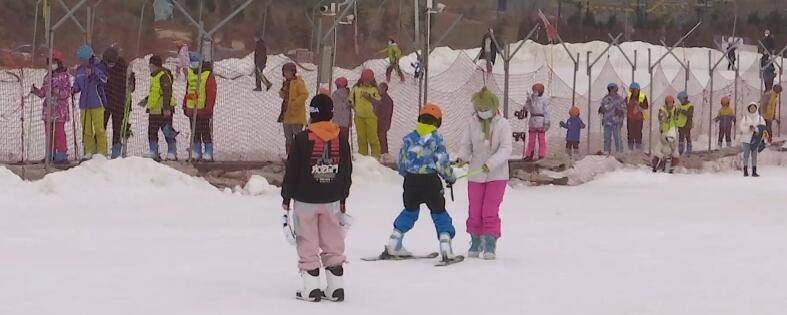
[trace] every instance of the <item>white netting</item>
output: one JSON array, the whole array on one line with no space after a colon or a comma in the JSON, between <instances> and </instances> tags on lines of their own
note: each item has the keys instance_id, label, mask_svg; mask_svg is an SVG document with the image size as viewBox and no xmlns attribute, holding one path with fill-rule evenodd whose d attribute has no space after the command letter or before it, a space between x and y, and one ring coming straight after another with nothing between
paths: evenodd
<instances>
[{"instance_id":1,"label":"white netting","mask_svg":"<svg viewBox=\"0 0 787 315\"><path fill-rule=\"evenodd\" d=\"M279 67L290 59L280 55L270 57L265 72L274 85L270 92L254 92L253 57L218 61L213 65L219 86L213 126L217 161L256 161L278 159L284 152L283 130L276 122L281 101L277 93L282 81ZM735 73L726 69L726 60L713 74L713 100L709 94L708 48L677 48L674 54L691 65L687 82L685 72L673 56L667 56L653 70L652 83L648 71L648 48L654 62L668 50L664 47L635 42L622 44L620 48L632 58L637 50L637 66L634 76L650 99L654 117L667 95L674 95L686 87L691 100L696 106L693 135L696 140L703 139L707 146L707 135L717 131L716 126L707 120L718 112L720 97L734 95ZM515 119L513 113L520 109L532 84L542 81L551 97L550 119L553 127L548 131L549 152L563 152L565 130L558 127L558 122L567 118L572 98L573 64L562 47L555 45L547 46L528 41L513 59L510 74L510 99L509 116L515 131L525 131L526 121ZM41 117L42 100L28 93L33 84L40 86L45 71L41 69L4 69L0 75L0 161L33 161L45 158L44 127ZM464 51L438 47L432 55L429 101L440 104L444 110L443 133L451 150L455 149L466 122L472 113L471 95L483 86L483 72L473 61L478 49ZM610 49L593 68L588 79L586 52L591 51L591 60L606 48L607 43L594 42L583 44L567 44L568 49L581 55L576 86L576 101L589 128L583 131L581 149L587 149L586 131L590 134L590 153L601 149L601 124L597 111L599 102L606 93L606 85L613 82L626 86L631 82L632 68L617 48ZM413 129L418 109L418 87L410 75L406 83L392 82L390 92L395 103L394 114L389 139L391 152L397 152L402 137ZM739 60L741 69L738 84L738 97L733 105L740 111L743 103L759 100L761 81L759 75L759 55L743 51ZM134 135L129 141L128 154L139 156L147 150L147 116L142 108L135 105L131 120ZM130 64L137 77L137 88L133 96L134 105L148 95L149 79L146 59L138 58ZM174 126L179 132L179 156L186 157L190 137L189 122L178 105ZM502 97L505 78L500 60L486 86ZM75 158L73 130L82 130L77 109L74 126L70 121L66 126L70 157ZM336 69L333 77L344 76L353 84L360 75L362 68ZM369 60L364 65L374 70L380 82L383 78L387 61L383 60ZM312 95L316 87L316 72L300 69L299 74L303 76ZM657 123L650 120L643 127L644 147L648 147L649 132L658 133ZM175 93L180 103L185 91L185 80L181 77L175 83ZM409 74L415 56L411 54L401 61L403 71ZM713 49L712 57L714 64L722 53ZM514 153L522 153L523 142L517 142ZM77 131L76 141L81 148L81 135ZM588 103L588 85L592 94ZM161 148L166 147L161 136ZM174 70L174 63L166 66ZM108 134L115 132L108 126Z\"/></svg>"}]
</instances>

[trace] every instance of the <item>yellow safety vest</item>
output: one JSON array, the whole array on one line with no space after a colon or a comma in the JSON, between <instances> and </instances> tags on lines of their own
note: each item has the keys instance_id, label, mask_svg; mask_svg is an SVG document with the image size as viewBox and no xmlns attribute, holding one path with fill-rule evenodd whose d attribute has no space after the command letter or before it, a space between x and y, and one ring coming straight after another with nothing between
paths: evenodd
<instances>
[{"instance_id":1,"label":"yellow safety vest","mask_svg":"<svg viewBox=\"0 0 787 315\"><path fill-rule=\"evenodd\" d=\"M667 109L665 105L659 109L660 131L662 134L668 131L672 128L677 126L677 107L674 107L670 110Z\"/></svg>"},{"instance_id":2,"label":"yellow safety vest","mask_svg":"<svg viewBox=\"0 0 787 315\"><path fill-rule=\"evenodd\" d=\"M645 101L646 97L645 93L641 90L640 91L638 95L638 102L641 103ZM643 115L643 120L649 120L649 112L647 111L642 111ZM626 98L627 105L631 98L631 97L630 93Z\"/></svg>"},{"instance_id":3,"label":"yellow safety vest","mask_svg":"<svg viewBox=\"0 0 787 315\"><path fill-rule=\"evenodd\" d=\"M681 128L685 127L687 124L688 120L688 116L685 114L681 113L678 113L676 120L676 127ZM690 101L688 104L682 105L682 104L677 107L683 111L687 111L693 108L693 105Z\"/></svg>"},{"instance_id":4,"label":"yellow safety vest","mask_svg":"<svg viewBox=\"0 0 787 315\"><path fill-rule=\"evenodd\" d=\"M203 71L199 78L199 82L198 81L198 77L193 69L188 69L188 88L186 98L186 107L190 109L204 109L206 105L206 87L208 79L212 71L207 70ZM199 85L199 90L197 90L198 83Z\"/></svg>"},{"instance_id":5,"label":"yellow safety vest","mask_svg":"<svg viewBox=\"0 0 787 315\"><path fill-rule=\"evenodd\" d=\"M147 109L150 114L159 115L163 113L163 97L161 87L161 79L164 75L168 75L167 71L160 71L159 73L151 78L150 85L150 92L148 98ZM174 106L176 104L176 100L173 92L170 102L170 105Z\"/></svg>"}]
</instances>

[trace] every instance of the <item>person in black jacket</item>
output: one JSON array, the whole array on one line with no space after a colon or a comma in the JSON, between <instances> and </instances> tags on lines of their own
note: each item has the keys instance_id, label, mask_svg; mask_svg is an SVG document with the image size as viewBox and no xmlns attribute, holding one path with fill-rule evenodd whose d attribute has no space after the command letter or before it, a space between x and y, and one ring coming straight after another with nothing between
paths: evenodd
<instances>
[{"instance_id":1,"label":"person in black jacket","mask_svg":"<svg viewBox=\"0 0 787 315\"><path fill-rule=\"evenodd\" d=\"M494 31L490 28L486 34L482 38L480 54L478 58L479 60L482 59L486 61L486 72L487 76L491 75L493 66L495 64L498 52L497 46L494 39Z\"/></svg>"},{"instance_id":2,"label":"person in black jacket","mask_svg":"<svg viewBox=\"0 0 787 315\"><path fill-rule=\"evenodd\" d=\"M255 71L255 87L254 91L262 91L261 84L264 83L266 87L266 90L270 90L272 84L267 78L264 74L267 62L267 48L265 42L260 35L255 35L255 44L256 44L254 53Z\"/></svg>"},{"instance_id":3,"label":"person in black jacket","mask_svg":"<svg viewBox=\"0 0 787 315\"><path fill-rule=\"evenodd\" d=\"M311 122L307 130L296 135L287 159L285 175L282 185L283 209L289 212L291 201L295 199L293 209L297 251L299 256L299 266L304 285L302 290L297 293L298 298L309 301L318 301L323 297L337 302L344 300L343 279L344 248L345 250L343 226L351 183L352 165L351 152L347 136L340 132L340 127L331 121L333 116L333 103L329 95L319 94L311 100L309 111ZM326 269L327 288L323 293L320 289L320 266Z\"/></svg>"},{"instance_id":4,"label":"person in black jacket","mask_svg":"<svg viewBox=\"0 0 787 315\"><path fill-rule=\"evenodd\" d=\"M135 81L135 77L133 72L127 73L128 66L124 58L119 56L117 49L111 46L104 51L102 58L108 69L108 76L107 83L105 88L107 99L106 109L104 115L104 125L107 126L111 118L112 126L112 137L111 158L116 158L120 157L122 150L121 134L127 100L127 96L134 91ZM125 138L129 138L131 132L130 121L127 121Z\"/></svg>"}]
</instances>

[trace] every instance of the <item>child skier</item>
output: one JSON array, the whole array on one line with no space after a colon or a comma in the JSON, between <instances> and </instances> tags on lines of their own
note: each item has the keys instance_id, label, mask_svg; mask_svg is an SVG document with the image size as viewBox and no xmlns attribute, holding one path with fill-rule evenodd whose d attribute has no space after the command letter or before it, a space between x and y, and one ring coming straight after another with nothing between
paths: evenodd
<instances>
[{"instance_id":1,"label":"child skier","mask_svg":"<svg viewBox=\"0 0 787 315\"><path fill-rule=\"evenodd\" d=\"M678 159L676 145L678 138L677 124L678 120L678 110L675 106L675 101L674 97L670 95L665 98L665 105L660 108L658 117L660 124L660 138L659 147L655 152L652 162L652 172L656 172L663 169L666 172L673 173L673 168L678 165Z\"/></svg>"},{"instance_id":2,"label":"child skier","mask_svg":"<svg viewBox=\"0 0 787 315\"><path fill-rule=\"evenodd\" d=\"M528 144L523 155L526 161L533 161L535 152L536 141L537 139L539 148L538 155L538 159L544 159L547 153L546 134L550 126L549 113L549 101L548 97L544 95L544 84L537 83L532 86L532 94L529 93L524 108L525 116L530 115L528 123Z\"/></svg>"},{"instance_id":3,"label":"child skier","mask_svg":"<svg viewBox=\"0 0 787 315\"><path fill-rule=\"evenodd\" d=\"M340 134L340 127L332 122L333 112L333 103L330 96L319 94L311 100L309 111L311 120L309 127L296 135L287 160L285 174L282 185L283 209L289 213L291 202L294 198L293 213L297 252L299 256L299 267L303 281L303 288L295 294L300 299L317 302L324 298L334 301L344 301L343 274L343 263L347 260L344 254L345 246L341 220L342 213L346 213L346 201L350 192L352 168L352 161L348 138ZM320 280L320 267L326 269L327 288L322 292Z\"/></svg>"},{"instance_id":4,"label":"child skier","mask_svg":"<svg viewBox=\"0 0 787 315\"><path fill-rule=\"evenodd\" d=\"M176 137L178 133L173 129L173 110L176 103L173 88L173 75L168 69L164 68L161 57L157 55L152 55L149 60L149 68L151 76L149 94L147 98L146 108L149 115L148 135L149 149L147 156L158 161L160 160L159 150L158 133L160 129L164 135L168 147L167 160L177 160L177 150Z\"/></svg>"},{"instance_id":5,"label":"child skier","mask_svg":"<svg viewBox=\"0 0 787 315\"><path fill-rule=\"evenodd\" d=\"M743 115L742 119L739 126L740 138L743 154L743 169L744 177L748 177L749 173L748 169L749 163L749 157L751 157L752 173L752 177L759 177L757 170L757 160L760 144L767 139L768 135L763 130L767 129L766 120L758 113L758 105L755 101L747 105L747 113Z\"/></svg>"},{"instance_id":6,"label":"child skier","mask_svg":"<svg viewBox=\"0 0 787 315\"><path fill-rule=\"evenodd\" d=\"M183 109L184 113L189 119L189 126L193 126L193 141L192 156L194 160L213 161L214 151L212 140L212 118L216 100L217 90L217 86L211 62L204 62L201 54L193 51L190 55L191 64L187 76L187 80L186 93L183 100ZM202 71L198 76L197 74L200 70L200 66Z\"/></svg>"},{"instance_id":7,"label":"child skier","mask_svg":"<svg viewBox=\"0 0 787 315\"><path fill-rule=\"evenodd\" d=\"M727 147L731 147L732 144L731 139L732 128L736 121L736 117L734 109L730 106L730 98L726 96L721 99L721 103L722 107L720 109L717 116L714 118L714 122L718 122L719 126L718 141L717 146L720 150L722 148L723 140L726 140Z\"/></svg>"},{"instance_id":8,"label":"child skier","mask_svg":"<svg viewBox=\"0 0 787 315\"><path fill-rule=\"evenodd\" d=\"M352 127L352 107L350 104L349 99L350 90L348 87L348 80L344 77L340 77L335 80L336 89L332 94L332 99L334 106L334 115L333 122L339 125L341 133L343 134L345 138L349 139L350 128Z\"/></svg>"},{"instance_id":9,"label":"child skier","mask_svg":"<svg viewBox=\"0 0 787 315\"><path fill-rule=\"evenodd\" d=\"M691 131L693 127L694 106L690 101L686 92L682 91L678 93L677 97L681 104L677 108L677 117L676 124L679 134L679 154L683 155L685 151L686 154L692 154L692 144Z\"/></svg>"},{"instance_id":10,"label":"child skier","mask_svg":"<svg viewBox=\"0 0 787 315\"><path fill-rule=\"evenodd\" d=\"M567 129L566 136L566 152L569 157L573 157L578 154L579 150L579 146L581 130L587 127L580 117L580 110L578 106L573 106L569 111L570 118L566 122L560 121L560 127Z\"/></svg>"},{"instance_id":11,"label":"child skier","mask_svg":"<svg viewBox=\"0 0 787 315\"><path fill-rule=\"evenodd\" d=\"M425 203L431 212L431 217L436 229L443 261L452 261L459 258L454 256L451 245L451 241L455 235L455 229L452 220L445 207L443 183L441 177L450 187L457 180L450 165L450 159L443 138L437 131L442 121L442 111L436 104L426 104L420 110L416 130L404 137L400 155L398 172L404 177L403 209L394 222L394 228L384 253L391 256L401 257L413 256L403 245L403 237L414 225L418 218L420 205Z\"/></svg>"},{"instance_id":12,"label":"child skier","mask_svg":"<svg viewBox=\"0 0 787 315\"><path fill-rule=\"evenodd\" d=\"M386 70L386 82L390 82L392 72L395 71L399 77L401 82L406 82L402 71L400 67L399 62L402 56L402 53L398 45L393 37L389 38L387 47L379 53L385 53L389 61L389 65Z\"/></svg>"},{"instance_id":13,"label":"child skier","mask_svg":"<svg viewBox=\"0 0 787 315\"><path fill-rule=\"evenodd\" d=\"M65 123L70 121L69 100L71 93L71 84L67 69L63 64L63 57L61 52L55 51L52 59L49 63L49 67L51 72L51 79L49 72L45 76L41 88L37 88L34 84L31 89L31 93L41 98L45 98L42 108L42 120L44 121L46 142L47 148L52 149L50 158L57 164L68 162L67 147L67 142L65 128Z\"/></svg>"},{"instance_id":14,"label":"child skier","mask_svg":"<svg viewBox=\"0 0 787 315\"><path fill-rule=\"evenodd\" d=\"M361 155L367 156L371 154L376 159L380 160L380 142L378 136L378 122L372 101L379 101L381 98L377 87L377 83L374 76L374 72L370 69L364 69L355 87L352 88L350 100L355 111L355 122L357 135L358 151Z\"/></svg>"},{"instance_id":15,"label":"child skier","mask_svg":"<svg viewBox=\"0 0 787 315\"><path fill-rule=\"evenodd\" d=\"M470 176L468 185L469 213L466 224L468 232L471 236L471 244L468 253L468 257L479 257L482 252L484 259L496 259L496 241L501 235L501 224L499 212L509 178L509 169L508 160L512 152L511 128L509 122L499 114L499 99L485 87L480 91L472 96L474 107L474 116L466 128L461 142L457 164L462 165L468 160L470 164L470 172L475 175Z\"/></svg>"}]
</instances>

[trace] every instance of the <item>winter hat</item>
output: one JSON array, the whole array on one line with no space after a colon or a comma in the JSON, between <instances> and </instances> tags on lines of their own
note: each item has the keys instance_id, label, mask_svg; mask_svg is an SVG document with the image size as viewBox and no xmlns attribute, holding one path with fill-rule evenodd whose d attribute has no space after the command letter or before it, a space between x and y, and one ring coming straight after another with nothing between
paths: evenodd
<instances>
[{"instance_id":1,"label":"winter hat","mask_svg":"<svg viewBox=\"0 0 787 315\"><path fill-rule=\"evenodd\" d=\"M198 62L202 61L203 57L201 53L197 52L190 52L189 54L189 58L191 62Z\"/></svg>"},{"instance_id":2,"label":"winter hat","mask_svg":"<svg viewBox=\"0 0 787 315\"><path fill-rule=\"evenodd\" d=\"M773 86L773 90L778 93L781 93L782 91L782 86L778 84L776 84Z\"/></svg>"},{"instance_id":3,"label":"winter hat","mask_svg":"<svg viewBox=\"0 0 787 315\"><path fill-rule=\"evenodd\" d=\"M347 78L343 77L340 77L335 80L335 84L340 87L347 87L348 83L348 82Z\"/></svg>"},{"instance_id":4,"label":"winter hat","mask_svg":"<svg viewBox=\"0 0 787 315\"><path fill-rule=\"evenodd\" d=\"M78 60L83 61L90 59L93 55L93 51L92 47L86 44L81 46L77 49L76 54Z\"/></svg>"},{"instance_id":5,"label":"winter hat","mask_svg":"<svg viewBox=\"0 0 787 315\"><path fill-rule=\"evenodd\" d=\"M538 93L539 95L543 95L545 89L544 85L540 83L537 83L533 85L532 88L533 91Z\"/></svg>"},{"instance_id":6,"label":"winter hat","mask_svg":"<svg viewBox=\"0 0 787 315\"><path fill-rule=\"evenodd\" d=\"M609 83L607 86L608 93L609 92L610 92L618 88L617 84L613 83Z\"/></svg>"},{"instance_id":7,"label":"winter hat","mask_svg":"<svg viewBox=\"0 0 787 315\"><path fill-rule=\"evenodd\" d=\"M750 111L753 106L755 110L755 113L757 113L756 111L758 108L758 103L756 102L751 102L747 107L747 111L751 112Z\"/></svg>"},{"instance_id":8,"label":"winter hat","mask_svg":"<svg viewBox=\"0 0 787 315\"><path fill-rule=\"evenodd\" d=\"M361 74L361 76L360 78L362 82L370 82L374 80L375 79L375 75L372 69L364 69Z\"/></svg>"},{"instance_id":9,"label":"winter hat","mask_svg":"<svg viewBox=\"0 0 787 315\"><path fill-rule=\"evenodd\" d=\"M292 62L289 62L282 65L282 72L289 71L295 73L297 73L297 68L296 64Z\"/></svg>"},{"instance_id":10,"label":"winter hat","mask_svg":"<svg viewBox=\"0 0 787 315\"><path fill-rule=\"evenodd\" d=\"M569 115L572 117L579 117L580 113L580 111L579 107L575 106L572 106L569 111Z\"/></svg>"},{"instance_id":11,"label":"winter hat","mask_svg":"<svg viewBox=\"0 0 787 315\"><path fill-rule=\"evenodd\" d=\"M679 99L682 102L687 102L688 100L688 96L686 92L684 91L682 91L677 94L678 101Z\"/></svg>"},{"instance_id":12,"label":"winter hat","mask_svg":"<svg viewBox=\"0 0 787 315\"><path fill-rule=\"evenodd\" d=\"M149 64L150 64L154 65L158 67L162 67L163 64L162 59L159 55L152 55L149 60Z\"/></svg>"},{"instance_id":13,"label":"winter hat","mask_svg":"<svg viewBox=\"0 0 787 315\"><path fill-rule=\"evenodd\" d=\"M104 52L102 56L103 61L107 63L116 63L119 55L117 49L113 47L108 47Z\"/></svg>"},{"instance_id":14,"label":"winter hat","mask_svg":"<svg viewBox=\"0 0 787 315\"><path fill-rule=\"evenodd\" d=\"M640 90L641 88L639 83L635 82L631 83L631 84L629 88L633 90L635 89L636 90Z\"/></svg>"},{"instance_id":15,"label":"winter hat","mask_svg":"<svg viewBox=\"0 0 787 315\"><path fill-rule=\"evenodd\" d=\"M421 107L419 112L419 116L418 121L425 124L429 124L439 128L441 124L442 120L442 112L441 108L437 105L433 103L428 103Z\"/></svg>"},{"instance_id":16,"label":"winter hat","mask_svg":"<svg viewBox=\"0 0 787 315\"><path fill-rule=\"evenodd\" d=\"M309 110L309 113L312 123L324 121L330 121L333 117L333 110L334 106L331 97L324 94L319 94L311 99Z\"/></svg>"},{"instance_id":17,"label":"winter hat","mask_svg":"<svg viewBox=\"0 0 787 315\"><path fill-rule=\"evenodd\" d=\"M670 104L674 105L675 101L675 98L671 95L669 95L665 97L665 104Z\"/></svg>"},{"instance_id":18,"label":"winter hat","mask_svg":"<svg viewBox=\"0 0 787 315\"><path fill-rule=\"evenodd\" d=\"M485 113L492 112L492 114L487 117L482 117L481 114L478 114L481 119L482 129L486 140L491 139L491 119L498 110L499 108L499 101L496 95L485 87L473 95L471 99L475 110L479 113Z\"/></svg>"},{"instance_id":19,"label":"winter hat","mask_svg":"<svg viewBox=\"0 0 787 315\"><path fill-rule=\"evenodd\" d=\"M55 60L60 60L61 62L63 61L63 57L62 52L55 50L54 50L52 54L52 59Z\"/></svg>"},{"instance_id":20,"label":"winter hat","mask_svg":"<svg viewBox=\"0 0 787 315\"><path fill-rule=\"evenodd\" d=\"M729 106L731 100L729 96L725 96L721 98L721 104L727 106Z\"/></svg>"}]
</instances>

